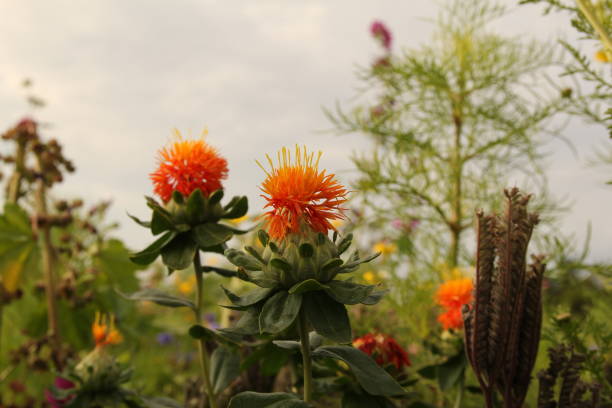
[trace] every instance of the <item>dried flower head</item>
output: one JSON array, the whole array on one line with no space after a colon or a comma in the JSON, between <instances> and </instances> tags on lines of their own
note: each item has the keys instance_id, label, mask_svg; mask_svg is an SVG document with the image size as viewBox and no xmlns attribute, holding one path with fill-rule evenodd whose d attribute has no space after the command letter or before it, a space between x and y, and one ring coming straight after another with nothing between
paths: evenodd
<instances>
[{"instance_id":1,"label":"dried flower head","mask_svg":"<svg viewBox=\"0 0 612 408\"><path fill-rule=\"evenodd\" d=\"M154 185L154 192L165 202L169 201L174 190L186 196L190 195L194 190L200 189L206 196L222 187L221 180L227 178L228 168L226 159L220 156L215 148L207 144L203 138L195 140L184 140L177 131L177 140L168 146L161 149L158 153L158 169L149 175Z\"/></svg>"},{"instance_id":2,"label":"dried flower head","mask_svg":"<svg viewBox=\"0 0 612 408\"><path fill-rule=\"evenodd\" d=\"M388 364L392 364L397 370L401 370L405 367L410 366L411 364L408 354L397 342L393 337L384 334L376 333L378 334L369 333L361 337L357 338L353 341L353 346L374 358L377 363L382 366Z\"/></svg>"},{"instance_id":3,"label":"dried flower head","mask_svg":"<svg viewBox=\"0 0 612 408\"><path fill-rule=\"evenodd\" d=\"M269 208L265 215L269 235L274 239L279 240L285 237L287 233L297 233L300 229L304 225L318 232L326 233L330 230L335 230L331 221L344 218L342 205L346 200L347 191L337 180L334 174L328 174L323 170L318 169L321 152L315 157L315 153L308 153L307 149L296 146L293 158L290 150L284 148L277 153L277 164L266 154L271 170L267 170L258 162L259 166L263 169L267 176L260 188L263 193L262 197L267 201L265 208Z\"/></svg>"},{"instance_id":4,"label":"dried flower head","mask_svg":"<svg viewBox=\"0 0 612 408\"><path fill-rule=\"evenodd\" d=\"M114 316L112 316L108 319L97 311L96 313L94 322L92 325L92 332L96 347L102 347L111 344L117 344L122 341L122 337L118 330L116 329Z\"/></svg>"}]
</instances>

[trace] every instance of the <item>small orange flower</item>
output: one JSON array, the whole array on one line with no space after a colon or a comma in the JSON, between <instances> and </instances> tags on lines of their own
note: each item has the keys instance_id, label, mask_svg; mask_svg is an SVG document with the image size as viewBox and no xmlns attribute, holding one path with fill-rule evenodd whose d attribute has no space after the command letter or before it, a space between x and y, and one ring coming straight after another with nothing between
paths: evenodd
<instances>
[{"instance_id":1,"label":"small orange flower","mask_svg":"<svg viewBox=\"0 0 612 408\"><path fill-rule=\"evenodd\" d=\"M157 170L149 175L154 185L154 192L165 202L170 200L173 191L178 191L187 197L196 189L200 189L206 196L222 187L221 180L227 178L228 170L227 161L219 155L216 149L207 144L203 139L195 140L183 140L177 132L179 138L169 146L165 147L158 152L158 160L159 164Z\"/></svg>"},{"instance_id":2,"label":"small orange flower","mask_svg":"<svg viewBox=\"0 0 612 408\"><path fill-rule=\"evenodd\" d=\"M471 303L473 299L473 284L471 279L467 278L448 280L441 285L436 293L436 302L447 311L439 316L438 320L445 329L457 329L462 327L463 321L461 313L462 305Z\"/></svg>"},{"instance_id":3,"label":"small orange flower","mask_svg":"<svg viewBox=\"0 0 612 408\"><path fill-rule=\"evenodd\" d=\"M93 322L92 327L92 332L96 347L102 347L111 344L117 344L122 341L122 337L118 330L116 329L114 321L114 316L111 316L107 323L107 319L98 312L96 312L94 324Z\"/></svg>"},{"instance_id":4,"label":"small orange flower","mask_svg":"<svg viewBox=\"0 0 612 408\"><path fill-rule=\"evenodd\" d=\"M303 223L316 231L324 233L335 229L331 221L344 218L342 205L346 200L347 191L337 180L334 174L326 174L325 170L319 170L318 165L321 152L315 157L314 153L308 153L306 149L296 146L294 158L288 149L284 148L277 153L278 168L267 154L266 156L271 168L269 172L258 162L259 166L263 169L267 176L260 188L263 192L262 196L267 202L264 208L271 208L264 215L266 219L268 232L273 239L280 240L288 233L297 233Z\"/></svg>"}]
</instances>

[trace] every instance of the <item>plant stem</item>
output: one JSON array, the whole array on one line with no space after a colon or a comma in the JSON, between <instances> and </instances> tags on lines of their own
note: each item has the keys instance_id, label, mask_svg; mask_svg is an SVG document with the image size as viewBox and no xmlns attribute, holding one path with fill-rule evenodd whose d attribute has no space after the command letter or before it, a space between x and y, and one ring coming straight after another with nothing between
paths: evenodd
<instances>
[{"instance_id":1,"label":"plant stem","mask_svg":"<svg viewBox=\"0 0 612 408\"><path fill-rule=\"evenodd\" d=\"M303 359L303 379L304 383L303 394L303 398L304 402L312 402L312 365L310 349L308 328L306 318L304 312L300 310L299 317L298 328L301 345L301 351Z\"/></svg>"},{"instance_id":2,"label":"plant stem","mask_svg":"<svg viewBox=\"0 0 612 408\"><path fill-rule=\"evenodd\" d=\"M210 363L205 338L198 339L198 347L200 360L202 379L205 386L210 408L217 408L216 400L210 377ZM196 299L196 320L198 324L203 324L203 275L200 254L198 249L194 258L194 268L197 286Z\"/></svg>"},{"instance_id":3,"label":"plant stem","mask_svg":"<svg viewBox=\"0 0 612 408\"><path fill-rule=\"evenodd\" d=\"M36 212L38 217L44 219L40 234L42 255L42 263L45 282L45 292L47 305L48 327L48 331L53 349L57 350L60 340L59 336L57 304L56 299L56 287L55 266L53 248L51 240L50 225L47 218L48 214L46 196L46 188L44 176L41 172L43 166L40 162L41 158L38 156L39 164L38 169L39 173L38 184L35 193Z\"/></svg>"},{"instance_id":4,"label":"plant stem","mask_svg":"<svg viewBox=\"0 0 612 408\"><path fill-rule=\"evenodd\" d=\"M458 392L456 400L454 406L454 408L459 408L461 407L465 389L465 369L464 369L461 375L459 384L458 385Z\"/></svg>"}]
</instances>

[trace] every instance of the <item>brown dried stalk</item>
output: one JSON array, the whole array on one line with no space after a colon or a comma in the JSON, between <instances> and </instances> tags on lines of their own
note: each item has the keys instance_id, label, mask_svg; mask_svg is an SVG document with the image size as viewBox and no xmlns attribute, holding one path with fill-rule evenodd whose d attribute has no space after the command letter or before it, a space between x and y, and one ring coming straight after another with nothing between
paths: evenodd
<instances>
[{"instance_id":1,"label":"brown dried stalk","mask_svg":"<svg viewBox=\"0 0 612 408\"><path fill-rule=\"evenodd\" d=\"M541 303L541 286L545 265L542 257L534 257L531 265L526 264L527 247L534 227L538 222L538 216L527 211L530 196L522 195L517 188L504 191L508 202L503 216L484 215L481 211L477 213L478 221L477 254L475 296L472 305L464 307L465 336L466 352L485 396L487 407L493 408L493 396L496 389L502 395L505 408L517 408L522 406L531 378L531 374L537 353L540 336L542 310Z\"/></svg>"},{"instance_id":2,"label":"brown dried stalk","mask_svg":"<svg viewBox=\"0 0 612 408\"><path fill-rule=\"evenodd\" d=\"M571 348L564 345L560 345L556 347L551 347L548 351L550 363L548 369L538 372L539 386L538 408L598 408L600 400L600 389L599 385L586 383L580 380L580 371L585 358L583 355L574 352ZM555 385L559 377L561 383L558 400L555 400ZM584 398L590 391L590 398Z\"/></svg>"}]
</instances>

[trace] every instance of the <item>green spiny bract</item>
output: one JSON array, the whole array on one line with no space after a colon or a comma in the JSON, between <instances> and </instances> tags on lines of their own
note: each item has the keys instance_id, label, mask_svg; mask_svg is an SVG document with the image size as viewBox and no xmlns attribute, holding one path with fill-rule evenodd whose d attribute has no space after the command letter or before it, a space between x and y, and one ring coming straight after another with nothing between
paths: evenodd
<instances>
[{"instance_id":1,"label":"green spiny bract","mask_svg":"<svg viewBox=\"0 0 612 408\"><path fill-rule=\"evenodd\" d=\"M140 225L150 229L153 235L161 235L158 239L143 250L131 256L131 260L137 264L146 265L152 263L161 253L163 262L171 270L178 270L187 268L193 261L196 251L216 252L222 254L226 247L225 243L236 234L241 234L247 232L219 223L223 219L234 219L244 216L248 210L248 202L245 196L234 197L226 205L222 207L223 190L216 190L206 197L198 188L187 197L176 191L168 202L163 205L150 197L146 197L148 206L152 209L151 221L143 221L131 216L130 217ZM214 270L221 273L219 267Z\"/></svg>"},{"instance_id":2,"label":"green spiny bract","mask_svg":"<svg viewBox=\"0 0 612 408\"><path fill-rule=\"evenodd\" d=\"M238 277L261 287L242 296L238 296L225 289L226 294L232 303L231 308L241 310L245 312L234 327L225 331L243 335L266 333L276 334L290 327L300 313L304 313L306 319L317 333L331 340L342 343L349 343L352 339L350 324L345 305L362 304L376 304L381 298L385 291L376 291L374 285L363 285L347 280L337 279L339 275L357 270L361 263L372 261L379 253L360 259L357 250L345 259L341 258L352 242L351 234L339 240L335 232L332 240L324 234L316 232L308 228L303 228L299 233L287 235L280 243L273 242L265 231L259 230L258 235L262 248L258 249L248 246L242 251L231 249L226 250L225 254L229 261L238 267Z\"/></svg>"}]
</instances>

